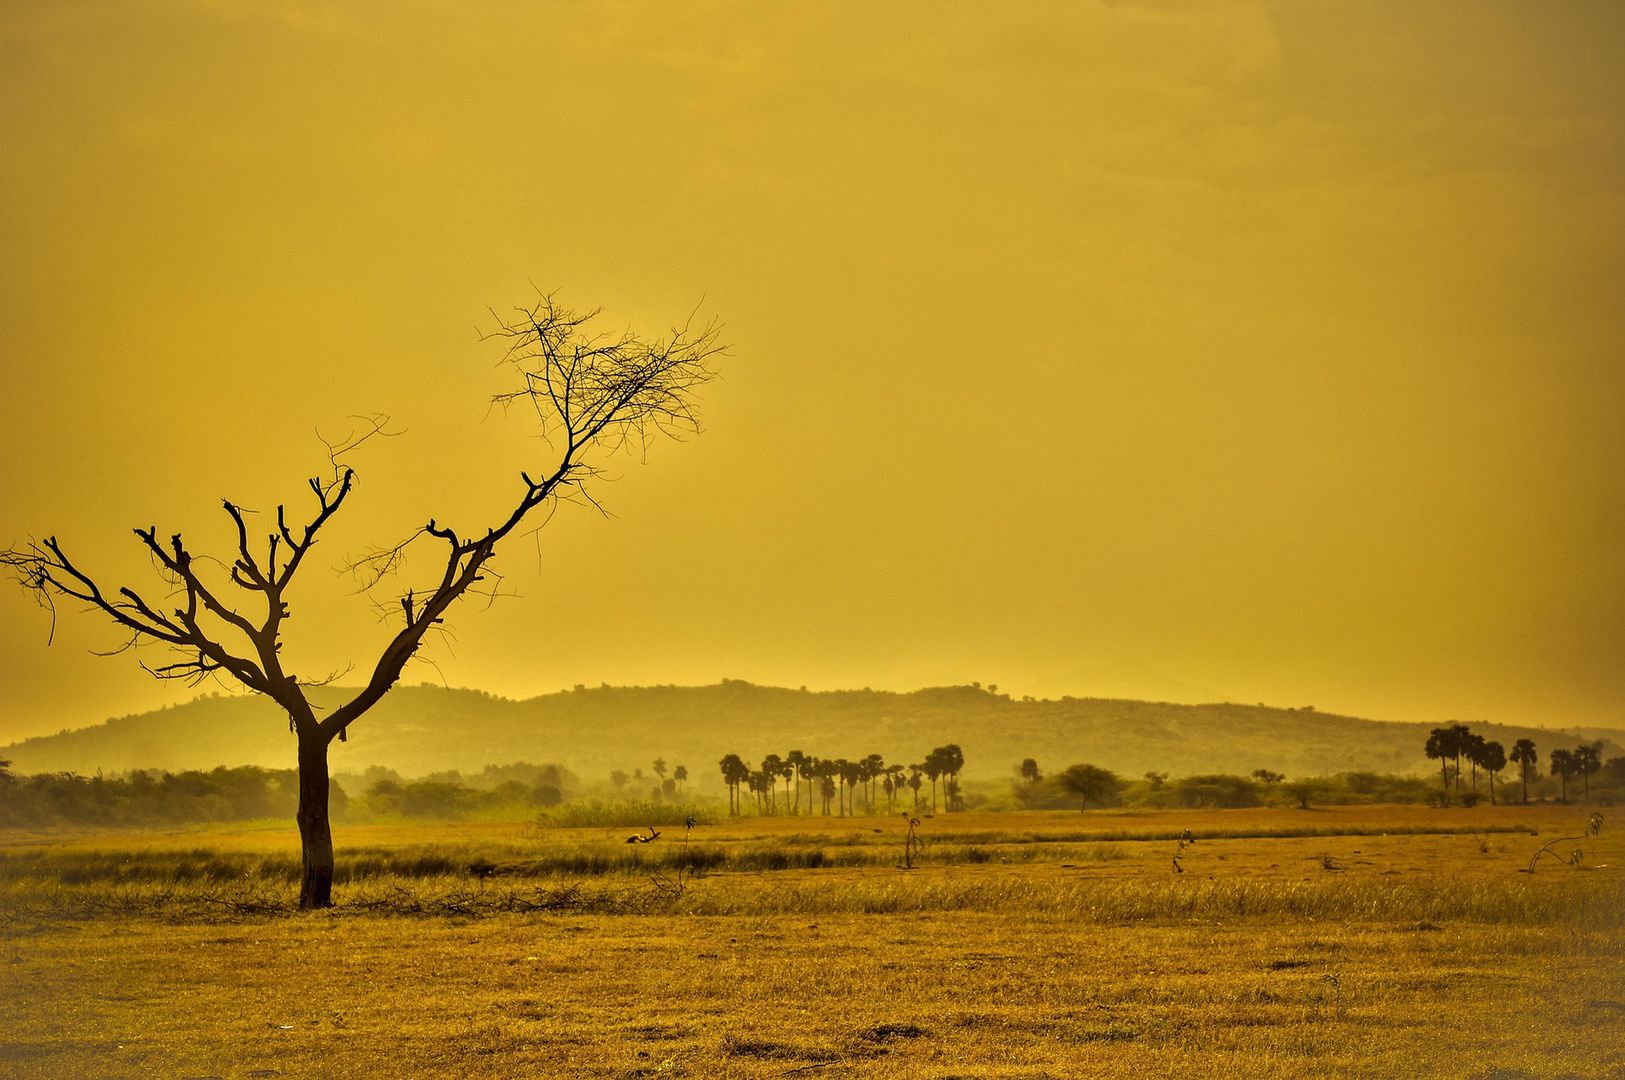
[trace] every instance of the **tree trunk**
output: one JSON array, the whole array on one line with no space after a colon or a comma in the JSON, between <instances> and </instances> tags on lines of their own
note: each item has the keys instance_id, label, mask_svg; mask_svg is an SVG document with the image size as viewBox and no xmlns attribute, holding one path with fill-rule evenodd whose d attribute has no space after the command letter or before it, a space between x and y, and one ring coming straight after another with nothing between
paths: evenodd
<instances>
[{"instance_id":1,"label":"tree trunk","mask_svg":"<svg viewBox=\"0 0 1625 1080\"><path fill-rule=\"evenodd\" d=\"M331 891L334 868L334 858L329 815L329 789L328 740L320 733L300 725L298 754L299 772L299 801L297 817L302 843L302 881L299 908L308 910L332 906Z\"/></svg>"}]
</instances>

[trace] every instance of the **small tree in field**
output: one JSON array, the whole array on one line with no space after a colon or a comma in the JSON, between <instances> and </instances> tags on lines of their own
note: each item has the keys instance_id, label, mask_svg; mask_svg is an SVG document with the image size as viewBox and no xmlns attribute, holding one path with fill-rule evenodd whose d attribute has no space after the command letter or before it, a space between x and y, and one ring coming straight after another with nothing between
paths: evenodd
<instances>
[{"instance_id":1,"label":"small tree in field","mask_svg":"<svg viewBox=\"0 0 1625 1080\"><path fill-rule=\"evenodd\" d=\"M233 527L235 544L221 560L197 552L177 533L164 539L156 526L134 529L163 585L161 593L110 584L74 559L55 535L0 553L0 560L51 612L64 599L97 611L122 629L126 646L160 645L174 654L170 662L144 668L157 677L195 682L221 675L274 700L285 712L297 745L303 874L299 905L307 909L330 906L334 860L329 819L328 746L389 692L430 631L440 628L455 603L467 593L489 593L493 557L509 536L548 520L552 507L569 498L593 499L586 489L599 470L594 458L621 448L643 449L653 437L697 429L693 394L712 377L707 361L719 351L715 327L682 327L657 340L594 329L595 312L580 314L560 308L545 295L488 334L503 343L517 386L494 400L535 412L547 448L542 466L521 471L513 494L485 525L463 532L431 518L407 540L367 556L354 566L370 587L396 575L410 546L424 538L440 544L439 569L426 589L407 589L392 606L399 627L383 648L359 692L320 718L305 693L319 682L284 669L281 656L290 591L313 546L350 497L356 476L345 455L378 428L347 445L329 446L330 474L308 481L313 503L302 518L284 504L276 509L274 529L253 537L247 510L227 500L222 506Z\"/></svg>"},{"instance_id":2,"label":"small tree in field","mask_svg":"<svg viewBox=\"0 0 1625 1080\"><path fill-rule=\"evenodd\" d=\"M1059 775L1058 782L1062 789L1080 799L1080 811L1086 810L1090 801L1103 803L1115 795L1121 787L1121 780L1111 771L1086 763L1069 766Z\"/></svg>"}]
</instances>

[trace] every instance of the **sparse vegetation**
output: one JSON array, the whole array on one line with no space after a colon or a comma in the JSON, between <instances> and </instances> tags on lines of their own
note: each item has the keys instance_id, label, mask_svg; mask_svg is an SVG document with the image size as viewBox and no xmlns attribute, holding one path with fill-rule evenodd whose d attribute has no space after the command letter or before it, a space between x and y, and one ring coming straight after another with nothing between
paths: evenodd
<instances>
[{"instance_id":1,"label":"sparse vegetation","mask_svg":"<svg viewBox=\"0 0 1625 1080\"><path fill-rule=\"evenodd\" d=\"M1517 865L1573 814L1561 806L1484 806L1442 814L1420 806L1355 806L1318 811L1311 825L1289 808L976 814L915 820L927 846L900 872L898 819L715 814L687 844L669 829L652 845L630 845L608 815L587 822L340 825L339 908L299 916L287 885L301 869L281 830L100 833L5 841L0 861L0 941L11 964L0 992L8 1016L0 1056L17 1076L109 1071L123 1074L400 1073L431 1076L628 1074L644 1069L696 1075L780 1073L816 1064L823 1075L1035 1072L1071 1076L1090 1063L1154 1075L1172 1060L1191 1075L1259 1074L1307 1078L1351 1062L1347 1075L1457 1075L1464 1052L1528 1074L1605 1075L1620 1063L1617 1042L1625 983L1613 958L1625 944L1625 910L1617 880L1620 837L1587 836L1587 865L1521 875ZM359 988L335 1011L296 992L316 968ZM233 1008L174 1011L231 986ZM828 961L866 948L877 958L867 971ZM814 1000L780 993L814 978L823 990ZM1179 841L1185 873L1168 874L1169 841ZM85 1043L94 1030L120 1031L118 1043ZM1463 1023L1490 1014L1506 1024Z\"/></svg>"}]
</instances>

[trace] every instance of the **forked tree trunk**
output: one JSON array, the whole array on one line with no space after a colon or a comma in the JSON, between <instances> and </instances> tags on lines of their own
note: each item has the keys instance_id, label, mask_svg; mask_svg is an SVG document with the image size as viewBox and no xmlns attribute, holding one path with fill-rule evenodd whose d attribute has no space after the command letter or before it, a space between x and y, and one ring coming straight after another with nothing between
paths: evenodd
<instances>
[{"instance_id":1,"label":"forked tree trunk","mask_svg":"<svg viewBox=\"0 0 1625 1080\"><path fill-rule=\"evenodd\" d=\"M307 910L330 907L334 860L329 814L329 788L328 740L319 732L300 725L298 748L299 800L297 818L302 844L302 880L299 908Z\"/></svg>"}]
</instances>

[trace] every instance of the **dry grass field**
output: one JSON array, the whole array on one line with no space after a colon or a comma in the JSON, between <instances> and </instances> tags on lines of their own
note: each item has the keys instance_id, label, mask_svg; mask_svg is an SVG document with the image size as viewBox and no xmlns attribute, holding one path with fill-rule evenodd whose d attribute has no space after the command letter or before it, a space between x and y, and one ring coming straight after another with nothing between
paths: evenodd
<instances>
[{"instance_id":1,"label":"dry grass field","mask_svg":"<svg viewBox=\"0 0 1625 1080\"><path fill-rule=\"evenodd\" d=\"M16 1076L327 1076L1444 1077L1625 1077L1625 833L1609 820L1600 835L1558 845L1533 874L1521 872L1541 844L1584 831L1588 808L1541 806L1437 810L1403 807L1191 812L963 814L926 819L920 868L902 871L902 818L747 819L669 830L654 845L625 845L626 828L547 830L524 824L357 826L338 830L340 907L311 915L292 911L295 840L290 825L161 833L8 835L0 842L0 1072Z\"/></svg>"}]
</instances>

